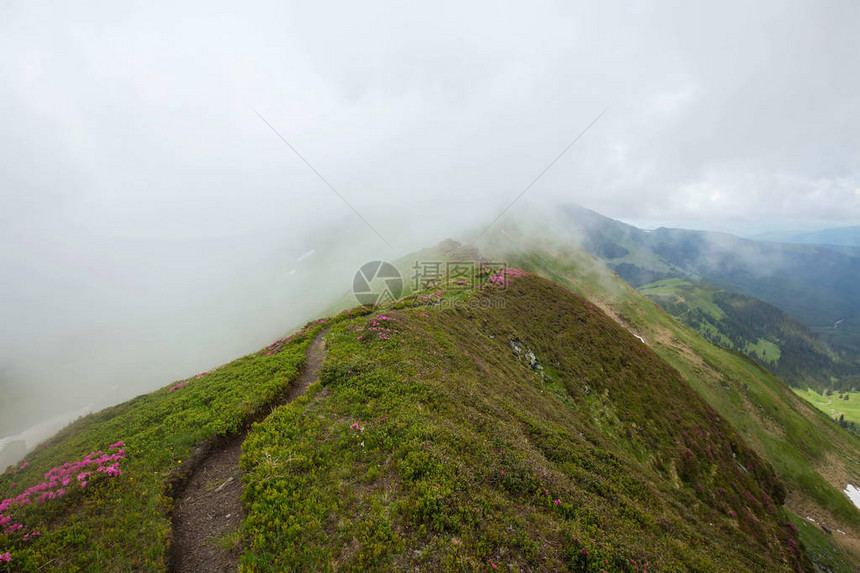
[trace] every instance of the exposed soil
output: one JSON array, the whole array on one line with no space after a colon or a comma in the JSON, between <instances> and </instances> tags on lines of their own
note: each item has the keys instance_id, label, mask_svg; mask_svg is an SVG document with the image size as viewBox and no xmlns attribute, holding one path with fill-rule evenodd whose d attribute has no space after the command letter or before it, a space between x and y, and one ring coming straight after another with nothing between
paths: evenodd
<instances>
[{"instance_id":1,"label":"exposed soil","mask_svg":"<svg viewBox=\"0 0 860 573\"><path fill-rule=\"evenodd\" d=\"M857 532L832 514L821 507L820 503L799 492L788 491L785 507L796 515L806 520L809 524L819 528L824 524L830 529L834 541L838 544L843 546L855 556L854 566L860 565L860 550L860 537ZM811 517L815 522L809 521Z\"/></svg>"},{"instance_id":2,"label":"exposed soil","mask_svg":"<svg viewBox=\"0 0 860 573\"><path fill-rule=\"evenodd\" d=\"M247 433L247 428L235 436L215 440L203 446L185 468L185 475L178 479L174 489L173 535L171 549L170 570L177 573L195 572L216 573L237 571L241 546L239 530L243 519L242 494L242 473L239 467L241 448ZM327 329L316 336L308 348L306 359L299 376L285 393L267 412L302 395L317 378L325 353L324 337Z\"/></svg>"}]
</instances>

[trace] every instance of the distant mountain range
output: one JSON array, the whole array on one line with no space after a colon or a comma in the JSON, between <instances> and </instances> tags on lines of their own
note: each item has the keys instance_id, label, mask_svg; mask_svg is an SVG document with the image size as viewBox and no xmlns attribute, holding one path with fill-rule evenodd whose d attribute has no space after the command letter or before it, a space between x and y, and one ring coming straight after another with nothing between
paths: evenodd
<instances>
[{"instance_id":1,"label":"distant mountain range","mask_svg":"<svg viewBox=\"0 0 860 573\"><path fill-rule=\"evenodd\" d=\"M809 379L808 373L817 371L818 387L850 388L856 381L854 374L860 371L860 248L841 246L784 244L746 239L723 233L661 228L648 232L577 206L568 206L558 214L571 236L577 239L588 252L603 262L634 287L647 289L649 285L669 279L680 279L690 285L702 284L704 291L716 289L758 300L778 308L805 327L803 335L807 358L818 356L790 375L784 368L780 373L794 383ZM678 305L678 292L658 299L675 313L689 320L696 304ZM712 314L708 327L700 326L700 332L712 340L730 338L730 332L713 333L717 320ZM780 371L777 364L759 354L751 353L755 358L776 372ZM788 344L784 337L774 332L770 335L775 344ZM722 323L724 328L737 331L738 324ZM784 332L800 333L799 329L793 326Z\"/></svg>"},{"instance_id":2,"label":"distant mountain range","mask_svg":"<svg viewBox=\"0 0 860 573\"><path fill-rule=\"evenodd\" d=\"M847 227L826 229L818 231L805 233L765 233L752 237L753 239L786 243L805 244L833 245L855 247L860 247L860 225Z\"/></svg>"}]
</instances>

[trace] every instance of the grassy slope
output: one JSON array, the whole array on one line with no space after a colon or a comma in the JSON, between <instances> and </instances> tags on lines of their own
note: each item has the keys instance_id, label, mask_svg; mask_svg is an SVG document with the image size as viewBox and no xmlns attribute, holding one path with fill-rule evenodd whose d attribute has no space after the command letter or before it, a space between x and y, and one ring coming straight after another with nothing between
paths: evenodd
<instances>
[{"instance_id":1,"label":"grassy slope","mask_svg":"<svg viewBox=\"0 0 860 573\"><path fill-rule=\"evenodd\" d=\"M783 493L772 471L669 365L591 304L552 283L536 277L516 278L506 292L485 291L478 297L492 308L399 305L401 309L343 322L331 329L321 385L253 427L243 449L248 515L244 530L251 544L242 564L251 571L316 570L490 570L665 571L790 570L795 556L778 504ZM545 367L543 377L515 356L508 342L520 339Z\"/></svg>"},{"instance_id":2,"label":"grassy slope","mask_svg":"<svg viewBox=\"0 0 860 573\"><path fill-rule=\"evenodd\" d=\"M319 327L312 324L275 347L234 361L211 372L186 380L187 385L171 391L168 387L80 419L25 458L26 468L12 467L0 476L0 499L13 497L44 480L42 476L52 468L80 460L92 450L108 450L108 446L122 439L127 457L121 461L121 477L93 479L83 489L73 475L66 496L40 504L16 505L2 513L25 526L21 531L6 535L0 529L0 553L12 553L11 571L160 571L164 569L170 529L170 498L166 495L170 481L199 444L212 437L235 432L288 387L303 361L306 344ZM22 537L35 529L42 534L26 542Z\"/></svg>"},{"instance_id":3,"label":"grassy slope","mask_svg":"<svg viewBox=\"0 0 860 573\"><path fill-rule=\"evenodd\" d=\"M721 414L728 420L761 455L773 465L789 489L788 507L798 513L815 512L816 517L849 532L850 538L839 537L838 542L854 551L853 561L860 559L860 513L841 492L845 482L857 483L860 478L860 441L805 401L795 396L787 386L745 356L715 346L661 310L657 305L640 294L584 251L564 245L555 245L545 242L530 244L521 239L516 255L497 238L493 237L487 251L523 268L543 275L590 299L615 316L619 322L643 337L653 350L680 371L686 380ZM503 237L508 245L516 236L517 230L508 228Z\"/></svg>"},{"instance_id":4,"label":"grassy slope","mask_svg":"<svg viewBox=\"0 0 860 573\"><path fill-rule=\"evenodd\" d=\"M688 309L698 309L716 322L725 317L725 312L713 301L713 293L716 289L715 287L707 288L700 287L695 284L680 278L669 278L642 286L637 289L644 295L658 303L663 308L680 319L679 313L684 313ZM698 331L704 336L715 343L728 347L733 347L730 339L710 322L702 322ZM671 312L676 309L678 313Z\"/></svg>"},{"instance_id":5,"label":"grassy slope","mask_svg":"<svg viewBox=\"0 0 860 573\"><path fill-rule=\"evenodd\" d=\"M762 301L722 290L706 283L695 283L675 278L660 281L639 287L638 291L652 299L668 312L716 344L743 352L757 361L767 369L793 386L801 388L812 387L819 391L830 388L849 390L860 381L860 367L847 356L834 351L822 340L805 327L777 308Z\"/></svg>"},{"instance_id":6,"label":"grassy slope","mask_svg":"<svg viewBox=\"0 0 860 573\"><path fill-rule=\"evenodd\" d=\"M335 326L324 386L315 388L311 396L283 409L254 430L243 462L248 470L247 567L263 567L292 556L327 568L430 563L465 568L493 564L523 569L589 560L599 571L598 555L614 570L645 558L665 569L761 568L761 560L773 561L787 535L764 506L741 501L740 484L761 501L760 484L778 498L778 489L767 469L653 354L578 299L569 299L570 311L560 313L554 304L565 296L555 289L552 295L520 306L517 312L426 309L403 317L404 341L359 342L352 328L368 325L359 318ZM27 458L31 466L0 475L0 497L9 497L40 481L43 472L124 439L123 476L100 480L44 505L14 508L5 512L43 535L25 543L19 533L0 535L0 550L14 553L14 570L161 570L169 528L168 476L207 438L236 430L291 382L302 360L308 337L301 335L277 347L282 352L253 354L193 380L173 393L166 388L80 420ZM803 421L805 402L787 400L782 386L745 358L703 344L702 340L614 279L608 280L592 258L529 256L522 261L595 298L636 330L740 430L801 496L855 526L856 511L844 505L809 463L833 462L840 475L857 475L838 455L854 454L855 445L822 417ZM732 444L743 460L752 460L758 485L726 463L724 447L710 460L712 441L695 440L696 428L719 428L717 444ZM514 361L504 337L519 333L547 366L545 380ZM585 322L599 319L598 331L582 330L582 324L559 324L589 308ZM741 516L747 507L764 525L730 518L729 510ZM737 527L760 528L760 547ZM679 443L691 448L695 464L680 459ZM654 424L668 412L682 417L673 424ZM702 350L703 362L687 354L689 347ZM294 553L273 553L275 547L293 547ZM338 533L323 545L318 536ZM717 486L729 492L714 499ZM702 486L683 481L693 475Z\"/></svg>"},{"instance_id":7,"label":"grassy slope","mask_svg":"<svg viewBox=\"0 0 860 573\"><path fill-rule=\"evenodd\" d=\"M714 295L725 291L704 283L693 283L682 279L672 278L641 286L637 290L660 305L665 310L683 322L687 323L682 315L692 309L696 309L718 321L726 317L726 313L714 300ZM759 337L754 340L747 339L739 348L721 331L710 323L704 323L695 329L710 340L720 345L740 351L761 362L772 364L779 360L781 353L777 331L771 335L773 340Z\"/></svg>"},{"instance_id":8,"label":"grassy slope","mask_svg":"<svg viewBox=\"0 0 860 573\"><path fill-rule=\"evenodd\" d=\"M844 415L845 420L856 424L860 424L860 392L848 392L842 393L838 392L828 395L823 395L811 389L802 390L795 388L795 392L817 408L833 419L838 419L840 415ZM841 399L840 396L848 396L847 400Z\"/></svg>"},{"instance_id":9,"label":"grassy slope","mask_svg":"<svg viewBox=\"0 0 860 573\"><path fill-rule=\"evenodd\" d=\"M713 302L713 293L716 289L715 287L707 288L697 288L695 284L679 278L671 278L644 285L636 290L649 297L667 296L683 298L690 305L701 309L717 319L722 318L726 314Z\"/></svg>"}]
</instances>

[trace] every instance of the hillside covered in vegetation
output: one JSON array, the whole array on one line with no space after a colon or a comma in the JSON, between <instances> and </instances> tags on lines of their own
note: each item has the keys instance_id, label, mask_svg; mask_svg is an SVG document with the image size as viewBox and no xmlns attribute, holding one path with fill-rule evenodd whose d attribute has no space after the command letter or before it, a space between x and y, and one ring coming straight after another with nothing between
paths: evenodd
<instances>
[{"instance_id":1,"label":"hillside covered in vegetation","mask_svg":"<svg viewBox=\"0 0 860 573\"><path fill-rule=\"evenodd\" d=\"M559 235L579 245L636 288L673 278L695 283L703 282L728 292L756 299L780 309L805 326L838 355L837 369L855 376L860 372L860 263L860 249L843 246L786 244L746 239L723 233L663 228L645 231L573 204L552 214L551 222ZM836 375L832 384L835 389L850 390L856 379ZM815 367L808 363L806 369L811 371Z\"/></svg>"},{"instance_id":2,"label":"hillside covered in vegetation","mask_svg":"<svg viewBox=\"0 0 860 573\"><path fill-rule=\"evenodd\" d=\"M508 271L472 288L452 290L432 287L383 308L357 309L315 323L253 355L76 422L0 477L5 528L0 535L0 553L9 558L0 567L16 571L163 570L169 566L172 495L186 465L212 437L235 433L254 420L243 446L245 518L228 543L238 564L248 571L321 570L367 570L780 571L813 570L795 525L782 507L788 493L771 465L664 360L594 304L549 281L518 271ZM277 400L297 377L308 344L326 323L326 354L319 382L304 397L283 406Z\"/></svg>"},{"instance_id":3,"label":"hillside covered in vegetation","mask_svg":"<svg viewBox=\"0 0 860 573\"><path fill-rule=\"evenodd\" d=\"M860 388L860 365L843 358L807 328L776 307L753 298L726 291L709 284L672 278L640 286L638 290L658 304L670 314L715 344L744 353L792 386L803 389L810 387L822 392L835 386L848 389Z\"/></svg>"},{"instance_id":4,"label":"hillside covered in vegetation","mask_svg":"<svg viewBox=\"0 0 860 573\"><path fill-rule=\"evenodd\" d=\"M860 483L860 443L855 435L839 426L832 419L798 396L782 381L742 354L714 345L668 314L591 256L541 225L526 226L509 222L484 239L481 250L493 259L502 259L565 286L596 304L619 324L636 336L680 372L686 381L717 411L726 419L761 456L772 464L788 489L786 505L808 546L823 544L816 555L831 568L849 571L860 553L860 513L843 492L846 485ZM845 532L821 536L819 528L806 517ZM841 557L834 558L834 546L842 549Z\"/></svg>"}]
</instances>

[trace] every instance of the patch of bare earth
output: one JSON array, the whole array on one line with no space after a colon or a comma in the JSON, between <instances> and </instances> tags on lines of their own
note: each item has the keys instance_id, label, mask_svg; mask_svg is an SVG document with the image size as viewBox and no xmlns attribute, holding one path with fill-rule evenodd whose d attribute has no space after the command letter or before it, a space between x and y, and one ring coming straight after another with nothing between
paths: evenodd
<instances>
[{"instance_id":1,"label":"patch of bare earth","mask_svg":"<svg viewBox=\"0 0 860 573\"><path fill-rule=\"evenodd\" d=\"M819 503L800 492L789 491L785 505L788 510L813 525L819 528L823 525L829 529L836 543L846 548L855 558L854 566L860 565L860 538L857 531L847 525L828 511L821 507Z\"/></svg>"},{"instance_id":2,"label":"patch of bare earth","mask_svg":"<svg viewBox=\"0 0 860 573\"><path fill-rule=\"evenodd\" d=\"M216 440L202 446L192 460L188 460L184 475L174 487L173 535L171 549L170 570L178 573L195 572L216 573L237 571L241 548L241 525L243 520L242 491L242 473L239 467L241 448L247 433L247 428L237 435ZM325 355L325 330L316 336L308 348L306 359L299 375L284 395L277 400L269 410L287 403L304 394L312 383L318 379L320 367Z\"/></svg>"}]
</instances>

